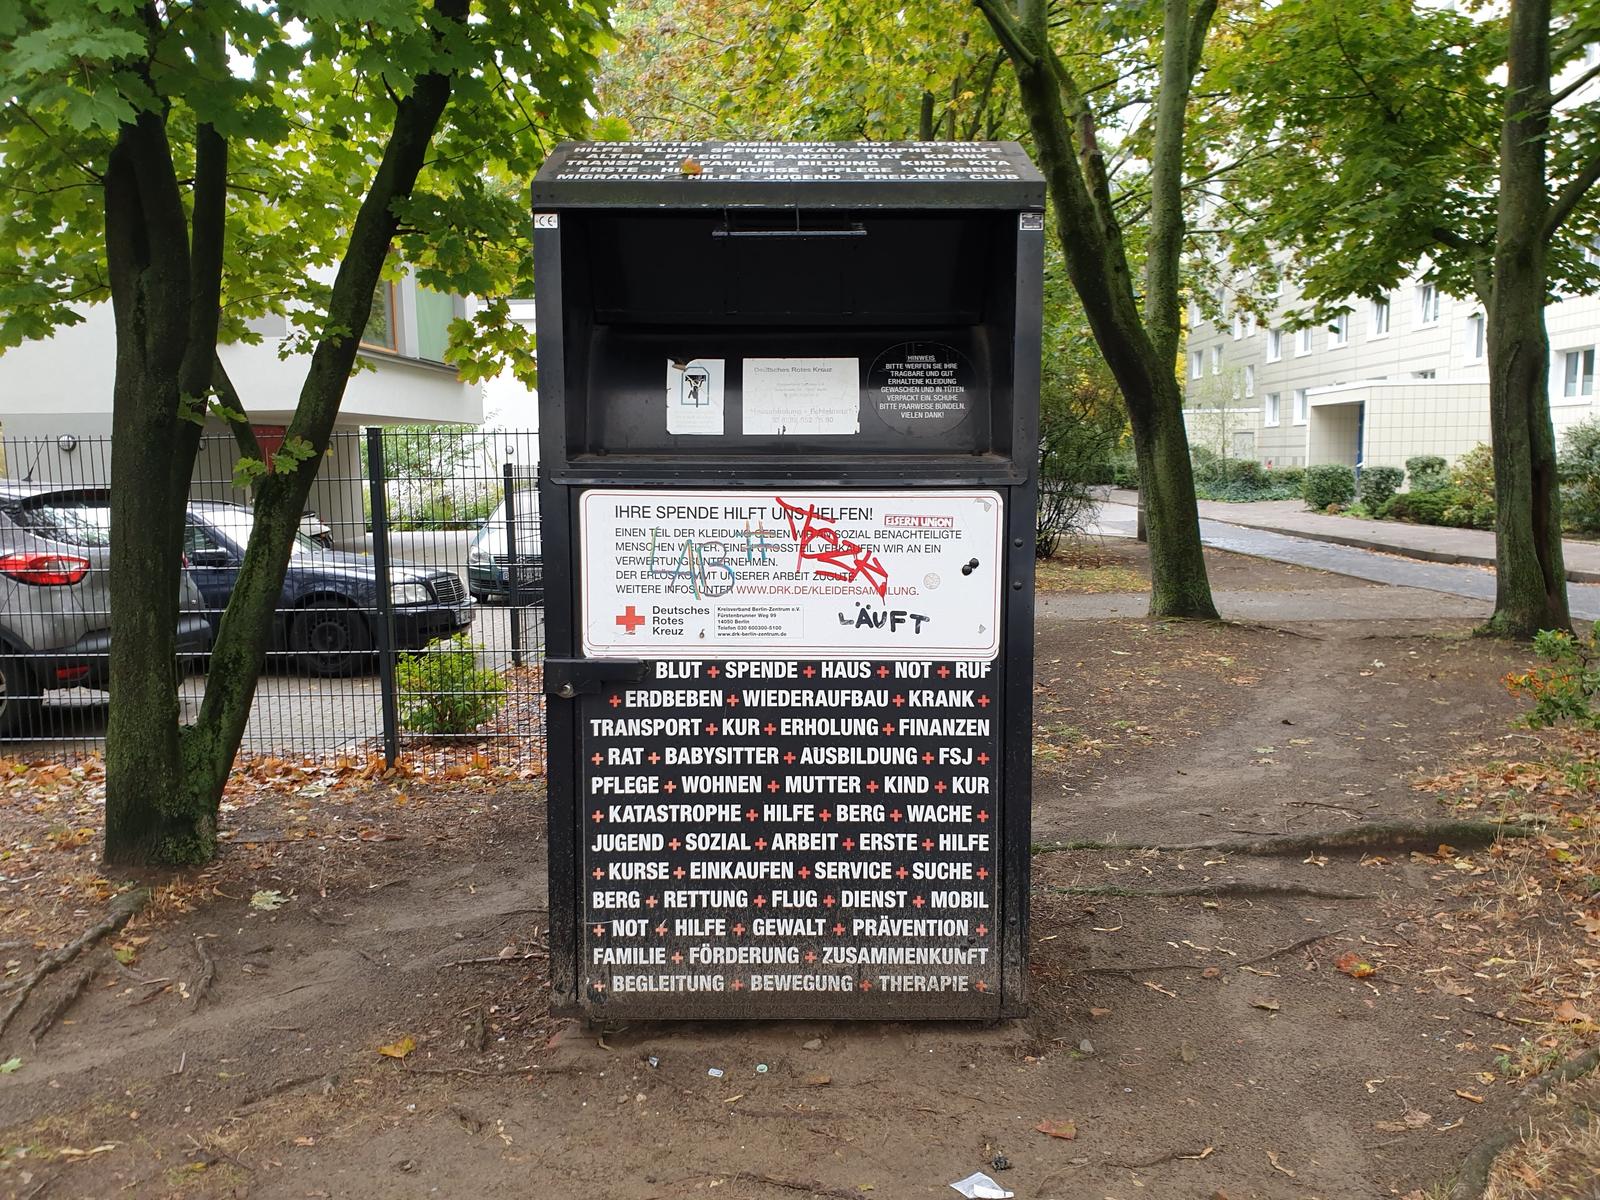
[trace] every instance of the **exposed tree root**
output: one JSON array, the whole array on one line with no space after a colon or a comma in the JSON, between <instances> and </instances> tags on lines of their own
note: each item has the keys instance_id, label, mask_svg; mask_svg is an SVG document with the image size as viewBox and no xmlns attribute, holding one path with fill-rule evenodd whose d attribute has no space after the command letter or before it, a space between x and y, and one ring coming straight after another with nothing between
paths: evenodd
<instances>
[{"instance_id":1,"label":"exposed tree root","mask_svg":"<svg viewBox=\"0 0 1600 1200\"><path fill-rule=\"evenodd\" d=\"M1236 881L1171 888L1136 889L1113 885L1090 885L1070 886L1040 885L1047 891L1069 895L1110 896L1132 898L1148 898L1288 896L1341 900L1378 899L1378 893L1359 893L1330 890L1290 883Z\"/></svg>"},{"instance_id":2,"label":"exposed tree root","mask_svg":"<svg viewBox=\"0 0 1600 1200\"><path fill-rule=\"evenodd\" d=\"M37 1046L42 1037L64 1014L85 990L97 971L96 967L91 966L80 971L64 992L49 1005L30 1029L29 1035L30 1045Z\"/></svg>"},{"instance_id":3,"label":"exposed tree root","mask_svg":"<svg viewBox=\"0 0 1600 1200\"><path fill-rule=\"evenodd\" d=\"M1450 1200L1480 1200L1487 1188L1489 1175L1498 1156L1521 1138L1530 1127L1527 1104L1546 1096L1561 1084L1572 1082L1600 1070L1600 1047L1593 1047L1540 1076L1523 1090L1513 1114L1517 1119L1478 1143L1460 1165L1448 1195ZM1597 1112L1586 1105L1578 1104L1565 1114L1563 1121L1569 1125L1594 1119Z\"/></svg>"},{"instance_id":4,"label":"exposed tree root","mask_svg":"<svg viewBox=\"0 0 1600 1200\"><path fill-rule=\"evenodd\" d=\"M193 1007L197 1008L209 997L210 989L215 977L215 960L206 948L203 936L197 935L193 939L195 949L201 964L200 972L192 989L191 1002Z\"/></svg>"},{"instance_id":5,"label":"exposed tree root","mask_svg":"<svg viewBox=\"0 0 1600 1200\"><path fill-rule=\"evenodd\" d=\"M809 1195L842 1198L842 1200L858 1200L859 1193L844 1190L827 1186L818 1181L808 1182L789 1180L764 1174L757 1174L749 1172L741 1172L734 1176L735 1180L751 1182L773 1188L799 1192Z\"/></svg>"},{"instance_id":6,"label":"exposed tree root","mask_svg":"<svg viewBox=\"0 0 1600 1200\"><path fill-rule=\"evenodd\" d=\"M1562 1084L1582 1078L1600 1070L1600 1045L1597 1045L1542 1074L1523 1089L1522 1096L1531 1099L1543 1097Z\"/></svg>"},{"instance_id":7,"label":"exposed tree root","mask_svg":"<svg viewBox=\"0 0 1600 1200\"><path fill-rule=\"evenodd\" d=\"M131 917L148 903L150 896L149 888L140 888L117 897L104 917L76 938L59 949L42 956L34 970L18 984L11 1004L0 1017L0 1036L25 1004L33 989L47 976L68 965L85 950L91 948L107 935L121 929Z\"/></svg>"},{"instance_id":8,"label":"exposed tree root","mask_svg":"<svg viewBox=\"0 0 1600 1200\"><path fill-rule=\"evenodd\" d=\"M1478 821L1406 821L1373 823L1341 829L1276 837L1170 844L1152 844L1088 841L1034 843L1033 854L1075 850L1188 852L1207 851L1257 856L1279 856L1375 849L1434 849L1439 845L1482 846L1500 839L1536 836L1539 831L1529 826Z\"/></svg>"},{"instance_id":9,"label":"exposed tree root","mask_svg":"<svg viewBox=\"0 0 1600 1200\"><path fill-rule=\"evenodd\" d=\"M1139 965L1128 967L1098 967L1078 968L1076 974L1106 974L1128 976L1170 970L1189 970L1204 969L1201 963L1168 963ZM1254 966L1344 932L1344 927L1311 935L1284 946L1279 947L1264 954L1241 962L1226 964L1236 969Z\"/></svg>"}]
</instances>

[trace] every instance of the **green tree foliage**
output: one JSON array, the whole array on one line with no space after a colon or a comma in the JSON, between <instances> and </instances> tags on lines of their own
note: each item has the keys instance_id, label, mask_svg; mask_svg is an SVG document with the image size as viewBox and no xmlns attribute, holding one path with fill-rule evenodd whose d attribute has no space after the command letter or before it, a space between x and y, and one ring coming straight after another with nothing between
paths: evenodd
<instances>
[{"instance_id":1,"label":"green tree foliage","mask_svg":"<svg viewBox=\"0 0 1600 1200\"><path fill-rule=\"evenodd\" d=\"M1263 266L1280 247L1293 252L1287 268L1304 282L1307 321L1330 316L1355 296L1377 296L1418 268L1452 294L1478 297L1486 313L1492 446L1500 492L1497 510L1497 599L1490 629L1523 636L1568 622L1555 445L1548 404L1548 341L1542 313L1552 291L1576 295L1600 287L1600 272L1584 253L1600 231L1594 185L1600 178L1600 106L1593 98L1600 71L1585 60L1585 47L1600 39L1600 6L1535 0L1512 0L1503 11L1381 0L1354 9L1317 0L1288 0L1263 12L1256 34L1217 77L1238 96L1242 169L1230 184L1232 249L1239 259Z\"/></svg>"},{"instance_id":2,"label":"green tree foliage","mask_svg":"<svg viewBox=\"0 0 1600 1200\"><path fill-rule=\"evenodd\" d=\"M110 300L118 323L113 415L111 591L111 712L107 740L107 858L114 861L202 862L214 852L217 804L246 721L299 514L325 450L380 277L402 259L428 287L491 297L481 314L452 328L451 359L468 379L490 374L506 361L531 369L526 335L510 321L505 298L526 288L531 273L524 188L552 140L582 125L606 15L600 0L286 0L269 6L248 0L17 0L0 7L0 188L10 202L0 209L0 347L81 321L81 305ZM216 644L198 719L181 728L173 672L183 511L202 424L208 414L228 422L248 446L249 381L227 380L215 356L217 342L253 338L248 321L271 313L286 318L310 365L282 449L255 479L255 526Z\"/></svg>"}]
</instances>

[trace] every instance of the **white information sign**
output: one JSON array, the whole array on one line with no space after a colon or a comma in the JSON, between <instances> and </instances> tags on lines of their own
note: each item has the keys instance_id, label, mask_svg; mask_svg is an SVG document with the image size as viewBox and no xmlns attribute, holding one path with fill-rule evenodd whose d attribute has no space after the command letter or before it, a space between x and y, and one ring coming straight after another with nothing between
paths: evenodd
<instances>
[{"instance_id":1,"label":"white information sign","mask_svg":"<svg viewBox=\"0 0 1600 1200\"><path fill-rule=\"evenodd\" d=\"M666 425L668 433L678 435L721 435L724 431L724 395L725 359L695 359L680 363L669 359L666 366Z\"/></svg>"},{"instance_id":2,"label":"white information sign","mask_svg":"<svg viewBox=\"0 0 1600 1200\"><path fill-rule=\"evenodd\" d=\"M585 655L597 657L769 657L852 656L892 659L989 659L998 652L1004 516L1000 495L993 491L791 491L780 486L767 490L664 491L595 489L584 492L579 503L582 643Z\"/></svg>"},{"instance_id":3,"label":"white information sign","mask_svg":"<svg viewBox=\"0 0 1600 1200\"><path fill-rule=\"evenodd\" d=\"M742 392L744 435L848 435L860 432L860 366L857 358L748 358L743 361Z\"/></svg>"}]
</instances>

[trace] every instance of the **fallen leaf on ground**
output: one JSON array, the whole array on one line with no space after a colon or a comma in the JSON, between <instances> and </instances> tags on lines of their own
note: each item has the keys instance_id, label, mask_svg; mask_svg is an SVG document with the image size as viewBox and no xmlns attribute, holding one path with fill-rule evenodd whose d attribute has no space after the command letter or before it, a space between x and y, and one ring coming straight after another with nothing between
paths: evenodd
<instances>
[{"instance_id":1,"label":"fallen leaf on ground","mask_svg":"<svg viewBox=\"0 0 1600 1200\"><path fill-rule=\"evenodd\" d=\"M1112 1010L1108 1008L1096 1007L1091 1007L1089 1011L1091 1018L1098 1019L1111 1015Z\"/></svg>"},{"instance_id":2,"label":"fallen leaf on ground","mask_svg":"<svg viewBox=\"0 0 1600 1200\"><path fill-rule=\"evenodd\" d=\"M1145 981L1144 986L1171 998L1178 998L1177 994L1167 989L1152 981Z\"/></svg>"},{"instance_id":3,"label":"fallen leaf on ground","mask_svg":"<svg viewBox=\"0 0 1600 1200\"><path fill-rule=\"evenodd\" d=\"M378 1047L378 1054L395 1059L403 1059L413 1051L416 1045L415 1038L410 1035L406 1035L392 1043Z\"/></svg>"},{"instance_id":4,"label":"fallen leaf on ground","mask_svg":"<svg viewBox=\"0 0 1600 1200\"><path fill-rule=\"evenodd\" d=\"M1370 963L1362 959L1360 955L1354 951L1347 951L1334 959L1334 965L1337 970L1353 978L1365 978L1375 974L1376 968Z\"/></svg>"},{"instance_id":5,"label":"fallen leaf on ground","mask_svg":"<svg viewBox=\"0 0 1600 1200\"><path fill-rule=\"evenodd\" d=\"M1220 968L1214 966L1210 966L1201 971L1202 978L1217 978L1220 974Z\"/></svg>"},{"instance_id":6,"label":"fallen leaf on ground","mask_svg":"<svg viewBox=\"0 0 1600 1200\"><path fill-rule=\"evenodd\" d=\"M255 909L263 911L271 911L281 907L288 901L279 890L258 890L253 893L250 902L250 906Z\"/></svg>"},{"instance_id":7,"label":"fallen leaf on ground","mask_svg":"<svg viewBox=\"0 0 1600 1200\"><path fill-rule=\"evenodd\" d=\"M831 1075L817 1073L805 1076L802 1082L805 1086L812 1087L821 1087L831 1084Z\"/></svg>"},{"instance_id":8,"label":"fallen leaf on ground","mask_svg":"<svg viewBox=\"0 0 1600 1200\"><path fill-rule=\"evenodd\" d=\"M1181 1154L1177 1156L1180 1160L1202 1160L1214 1153L1215 1147L1208 1145L1200 1151L1194 1154Z\"/></svg>"},{"instance_id":9,"label":"fallen leaf on ground","mask_svg":"<svg viewBox=\"0 0 1600 1200\"><path fill-rule=\"evenodd\" d=\"M1044 1120L1034 1128L1038 1131L1056 1139L1069 1140L1075 1139L1077 1135L1077 1130L1074 1122L1067 1120Z\"/></svg>"},{"instance_id":10,"label":"fallen leaf on ground","mask_svg":"<svg viewBox=\"0 0 1600 1200\"><path fill-rule=\"evenodd\" d=\"M1270 1149L1265 1152L1273 1169L1291 1178L1297 1178L1296 1172L1281 1165L1279 1158L1279 1152Z\"/></svg>"},{"instance_id":11,"label":"fallen leaf on ground","mask_svg":"<svg viewBox=\"0 0 1600 1200\"><path fill-rule=\"evenodd\" d=\"M1435 981L1435 988L1441 992L1452 996L1461 997L1471 995L1474 990L1451 979L1445 978Z\"/></svg>"},{"instance_id":12,"label":"fallen leaf on ground","mask_svg":"<svg viewBox=\"0 0 1600 1200\"><path fill-rule=\"evenodd\" d=\"M1485 1102L1483 1096L1476 1094L1464 1089L1455 1089L1455 1094L1459 1097L1475 1104L1481 1104Z\"/></svg>"},{"instance_id":13,"label":"fallen leaf on ground","mask_svg":"<svg viewBox=\"0 0 1600 1200\"><path fill-rule=\"evenodd\" d=\"M1581 1022L1587 1022L1591 1020L1590 1015L1577 1007L1571 999L1565 999L1555 1010L1554 1015L1556 1020L1564 1023Z\"/></svg>"},{"instance_id":14,"label":"fallen leaf on ground","mask_svg":"<svg viewBox=\"0 0 1600 1200\"><path fill-rule=\"evenodd\" d=\"M1250 1003L1252 1007L1271 1012L1277 1012L1281 1010L1281 1005L1279 1001L1273 998L1267 997L1256 997L1251 999Z\"/></svg>"},{"instance_id":15,"label":"fallen leaf on ground","mask_svg":"<svg viewBox=\"0 0 1600 1200\"><path fill-rule=\"evenodd\" d=\"M1408 1109L1400 1120L1377 1122L1374 1127L1381 1132L1403 1132L1419 1129L1427 1125L1431 1118L1431 1114L1414 1109Z\"/></svg>"},{"instance_id":16,"label":"fallen leaf on ground","mask_svg":"<svg viewBox=\"0 0 1600 1200\"><path fill-rule=\"evenodd\" d=\"M5 1061L0 1063L0 1074L13 1074L23 1066L21 1058L15 1056Z\"/></svg>"}]
</instances>

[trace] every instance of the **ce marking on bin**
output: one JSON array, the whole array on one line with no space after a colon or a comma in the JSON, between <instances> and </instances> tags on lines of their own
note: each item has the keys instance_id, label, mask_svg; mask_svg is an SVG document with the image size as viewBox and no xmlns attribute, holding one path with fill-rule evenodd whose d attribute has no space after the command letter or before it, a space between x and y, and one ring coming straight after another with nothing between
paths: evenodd
<instances>
[{"instance_id":1,"label":"ce marking on bin","mask_svg":"<svg viewBox=\"0 0 1600 1200\"><path fill-rule=\"evenodd\" d=\"M535 229L559 229L559 216L555 213L534 213L533 218L533 225Z\"/></svg>"}]
</instances>

